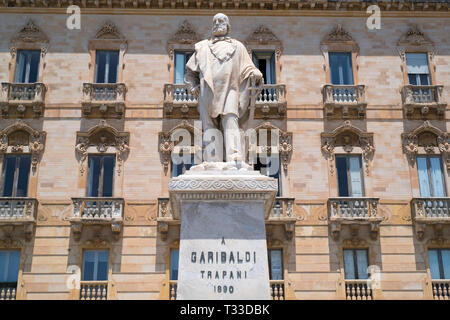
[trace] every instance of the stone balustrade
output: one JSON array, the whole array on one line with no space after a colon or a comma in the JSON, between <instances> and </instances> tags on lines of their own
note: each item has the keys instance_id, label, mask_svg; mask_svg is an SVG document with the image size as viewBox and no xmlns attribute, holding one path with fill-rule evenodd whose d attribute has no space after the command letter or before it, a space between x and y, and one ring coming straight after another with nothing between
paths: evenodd
<instances>
[{"instance_id":1,"label":"stone balustrade","mask_svg":"<svg viewBox=\"0 0 450 320\"><path fill-rule=\"evenodd\" d=\"M0 104L1 112L4 117L14 114L19 117L23 117L27 114L31 114L35 117L42 116L44 111L45 95L47 90L45 84L41 83L15 83L3 82L0 94ZM28 110L32 110L29 113Z\"/></svg>"},{"instance_id":2,"label":"stone balustrade","mask_svg":"<svg viewBox=\"0 0 450 320\"><path fill-rule=\"evenodd\" d=\"M255 113L254 115L255 119L272 119L283 118L286 113L286 88L284 84L263 84L256 98L255 103Z\"/></svg>"},{"instance_id":3,"label":"stone balustrade","mask_svg":"<svg viewBox=\"0 0 450 320\"><path fill-rule=\"evenodd\" d=\"M14 300L16 299L17 283L13 282L15 283L0 283L0 300Z\"/></svg>"},{"instance_id":4,"label":"stone balustrade","mask_svg":"<svg viewBox=\"0 0 450 320\"><path fill-rule=\"evenodd\" d=\"M406 85L401 88L402 104L406 115L409 116L413 115L415 109L420 109L421 116L424 116L433 111L440 117L444 116L447 104L442 98L443 89L443 85Z\"/></svg>"},{"instance_id":5,"label":"stone balustrade","mask_svg":"<svg viewBox=\"0 0 450 320\"><path fill-rule=\"evenodd\" d=\"M450 224L450 198L446 197L443 198L433 197L427 198L421 197L417 198L413 198L411 201L412 217L415 223L415 228L418 239L423 239L425 231L426 224L433 225L435 230L438 234L435 236L440 237L439 233L443 232L442 231L442 226L445 224Z\"/></svg>"},{"instance_id":6,"label":"stone balustrade","mask_svg":"<svg viewBox=\"0 0 450 320\"><path fill-rule=\"evenodd\" d=\"M73 212L69 219L72 224L72 232L73 230L75 240L79 240L83 225L110 225L114 236L117 239L121 231L124 211L124 198L100 197L85 197L83 198L72 198L73 206Z\"/></svg>"},{"instance_id":7,"label":"stone balustrade","mask_svg":"<svg viewBox=\"0 0 450 320\"><path fill-rule=\"evenodd\" d=\"M341 228L341 224L353 225L354 230L358 225L365 224L370 225L371 237L376 239L379 229L379 223L384 219L378 215L378 208L379 198L361 197L337 197L335 198L329 198L328 202L329 220L331 227L331 231L333 238L338 239Z\"/></svg>"},{"instance_id":8,"label":"stone balustrade","mask_svg":"<svg viewBox=\"0 0 450 320\"><path fill-rule=\"evenodd\" d=\"M373 300L373 292L370 280L345 280L345 295L347 300Z\"/></svg>"},{"instance_id":9,"label":"stone balustrade","mask_svg":"<svg viewBox=\"0 0 450 320\"><path fill-rule=\"evenodd\" d=\"M86 116L92 115L92 116L115 117L121 118L124 114L127 89L125 83L83 83L83 93L82 106L83 114Z\"/></svg>"},{"instance_id":10,"label":"stone balustrade","mask_svg":"<svg viewBox=\"0 0 450 320\"><path fill-rule=\"evenodd\" d=\"M107 300L108 286L108 281L81 281L80 286L80 300Z\"/></svg>"},{"instance_id":11,"label":"stone balustrade","mask_svg":"<svg viewBox=\"0 0 450 320\"><path fill-rule=\"evenodd\" d=\"M177 281L171 280L169 282L169 300L176 300L177 296L177 285L178 287Z\"/></svg>"},{"instance_id":12,"label":"stone balustrade","mask_svg":"<svg viewBox=\"0 0 450 320\"><path fill-rule=\"evenodd\" d=\"M270 280L270 288L271 296L272 300L285 300L285 293L284 280Z\"/></svg>"},{"instance_id":13,"label":"stone balustrade","mask_svg":"<svg viewBox=\"0 0 450 320\"><path fill-rule=\"evenodd\" d=\"M433 299L437 300L450 300L450 279L446 279L448 280L432 280Z\"/></svg>"},{"instance_id":14,"label":"stone balustrade","mask_svg":"<svg viewBox=\"0 0 450 320\"><path fill-rule=\"evenodd\" d=\"M32 237L37 214L38 202L35 198L21 197L0 197L0 227L7 227L13 225L18 225L23 227L24 236L27 241L30 241Z\"/></svg>"},{"instance_id":15,"label":"stone balustrade","mask_svg":"<svg viewBox=\"0 0 450 320\"><path fill-rule=\"evenodd\" d=\"M327 84L322 87L322 91L325 114L328 117L332 117L339 116L336 110L340 109L342 118L364 118L366 113L366 108L367 104L365 101L365 85L337 85Z\"/></svg>"}]
</instances>

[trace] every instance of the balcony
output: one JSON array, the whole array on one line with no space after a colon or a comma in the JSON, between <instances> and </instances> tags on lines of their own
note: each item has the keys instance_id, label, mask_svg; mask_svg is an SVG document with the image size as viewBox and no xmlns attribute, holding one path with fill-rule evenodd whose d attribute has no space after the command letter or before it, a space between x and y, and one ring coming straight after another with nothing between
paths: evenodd
<instances>
[{"instance_id":1,"label":"balcony","mask_svg":"<svg viewBox=\"0 0 450 320\"><path fill-rule=\"evenodd\" d=\"M419 239L423 239L426 225L433 225L437 234L437 238L441 236L442 228L445 224L450 224L450 198L422 198L413 198L411 201L412 217L416 225L415 226L417 236Z\"/></svg>"},{"instance_id":2,"label":"balcony","mask_svg":"<svg viewBox=\"0 0 450 320\"><path fill-rule=\"evenodd\" d=\"M346 278L345 283L345 294L346 300L373 300L373 292L371 282L370 280L347 280Z\"/></svg>"},{"instance_id":3,"label":"balcony","mask_svg":"<svg viewBox=\"0 0 450 320\"><path fill-rule=\"evenodd\" d=\"M450 280L446 279L448 280L432 280L432 284L433 298L436 300L450 300Z\"/></svg>"},{"instance_id":4,"label":"balcony","mask_svg":"<svg viewBox=\"0 0 450 320\"><path fill-rule=\"evenodd\" d=\"M169 283L169 300L176 300L177 296L177 281L175 280L170 280Z\"/></svg>"},{"instance_id":5,"label":"balcony","mask_svg":"<svg viewBox=\"0 0 450 320\"><path fill-rule=\"evenodd\" d=\"M345 119L350 118L364 118L366 114L366 108L367 104L365 101L365 85L335 85L327 84L322 87L323 102L325 114L326 117L331 118L337 118L341 117Z\"/></svg>"},{"instance_id":6,"label":"balcony","mask_svg":"<svg viewBox=\"0 0 450 320\"><path fill-rule=\"evenodd\" d=\"M284 284L284 280L270 280L270 287L271 299L274 300L285 300L285 293Z\"/></svg>"},{"instance_id":7,"label":"balcony","mask_svg":"<svg viewBox=\"0 0 450 320\"><path fill-rule=\"evenodd\" d=\"M288 240L293 238L296 219L293 212L294 202L294 198L290 198L276 197L273 207L266 222L266 225L284 225L285 234ZM179 225L180 221L173 218L170 200L167 196L166 198L158 198L158 214L157 218L158 226L158 230L163 241L167 240L168 229L169 231L169 225Z\"/></svg>"},{"instance_id":8,"label":"balcony","mask_svg":"<svg viewBox=\"0 0 450 320\"><path fill-rule=\"evenodd\" d=\"M45 84L41 83L2 83L2 89L0 93L0 104L1 112L3 117L14 116L22 118L26 116L31 117L39 117L43 115L44 111L46 88Z\"/></svg>"},{"instance_id":9,"label":"balcony","mask_svg":"<svg viewBox=\"0 0 450 320\"><path fill-rule=\"evenodd\" d=\"M286 88L284 84L264 84L261 90L256 99L255 104L254 119L277 119L284 118L286 114Z\"/></svg>"},{"instance_id":10,"label":"balcony","mask_svg":"<svg viewBox=\"0 0 450 320\"><path fill-rule=\"evenodd\" d=\"M424 117L431 113L435 113L440 118L444 117L447 103L443 102L442 99L443 85L406 85L401 89L402 103L405 114L409 117L413 116L415 110L420 110L420 115Z\"/></svg>"},{"instance_id":11,"label":"balcony","mask_svg":"<svg viewBox=\"0 0 450 320\"><path fill-rule=\"evenodd\" d=\"M83 88L82 111L84 116L111 118L122 118L125 111L125 99L127 89L124 83L84 83Z\"/></svg>"},{"instance_id":12,"label":"balcony","mask_svg":"<svg viewBox=\"0 0 450 320\"><path fill-rule=\"evenodd\" d=\"M198 101L197 97L188 92L188 88L186 84L164 84L164 118L169 118L178 119L183 118L196 119L200 117L197 110ZM259 92L254 102L255 104L255 119L277 119L284 118L286 113L286 89L284 84L266 84L262 86L262 89L251 89L256 92Z\"/></svg>"},{"instance_id":13,"label":"balcony","mask_svg":"<svg viewBox=\"0 0 450 320\"><path fill-rule=\"evenodd\" d=\"M38 203L36 199L32 198L24 197L2 197L0 200L0 227L17 226L22 226L24 230L24 236L27 241L31 240L36 219Z\"/></svg>"},{"instance_id":14,"label":"balcony","mask_svg":"<svg viewBox=\"0 0 450 320\"><path fill-rule=\"evenodd\" d=\"M107 300L108 296L108 281L81 281L80 286L80 300Z\"/></svg>"},{"instance_id":15,"label":"balcony","mask_svg":"<svg viewBox=\"0 0 450 320\"><path fill-rule=\"evenodd\" d=\"M362 198L348 197L338 197L336 198L329 198L328 203L329 220L331 228L331 233L334 239L338 240L341 229L341 225L344 224L351 225L355 231L361 225L370 225L371 239L376 239L379 229L379 223L384 219L378 215L378 208L379 198L370 198L366 197Z\"/></svg>"},{"instance_id":16,"label":"balcony","mask_svg":"<svg viewBox=\"0 0 450 320\"><path fill-rule=\"evenodd\" d=\"M0 300L16 300L17 288L17 284L16 282L12 282L10 283L0 283Z\"/></svg>"},{"instance_id":17,"label":"balcony","mask_svg":"<svg viewBox=\"0 0 450 320\"><path fill-rule=\"evenodd\" d=\"M106 226L110 226L111 228L113 237L117 241L120 235L122 227L124 203L124 198L113 198L109 197L99 198L85 197L87 198L72 198L73 204L73 212L69 220L72 225L72 229L75 240L79 240L81 236L83 226L95 225Z\"/></svg>"}]
</instances>

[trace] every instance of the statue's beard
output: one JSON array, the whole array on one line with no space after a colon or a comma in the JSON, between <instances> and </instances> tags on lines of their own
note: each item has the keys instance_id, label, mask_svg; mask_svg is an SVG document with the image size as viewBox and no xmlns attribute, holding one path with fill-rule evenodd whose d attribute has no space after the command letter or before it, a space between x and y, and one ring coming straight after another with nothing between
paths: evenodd
<instances>
[{"instance_id":1,"label":"statue's beard","mask_svg":"<svg viewBox=\"0 0 450 320\"><path fill-rule=\"evenodd\" d=\"M224 36L228 34L228 30L226 26L224 27L220 26L213 28L212 34L217 37Z\"/></svg>"}]
</instances>

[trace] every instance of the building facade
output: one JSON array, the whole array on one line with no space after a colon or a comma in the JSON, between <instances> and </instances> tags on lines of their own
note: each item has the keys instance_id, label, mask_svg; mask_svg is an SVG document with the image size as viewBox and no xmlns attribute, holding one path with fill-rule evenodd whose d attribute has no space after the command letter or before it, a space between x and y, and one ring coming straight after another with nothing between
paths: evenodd
<instances>
[{"instance_id":1,"label":"building facade","mask_svg":"<svg viewBox=\"0 0 450 320\"><path fill-rule=\"evenodd\" d=\"M198 116L196 98L188 93L184 84L184 66L196 42L209 36L213 14L224 11L231 19L231 36L244 43L266 82L256 96L249 124L259 136L252 152L258 154L268 152L279 160L279 170L271 174L279 183L279 191L266 226L272 297L276 299L450 299L450 179L450 146L446 105L450 98L450 17L448 1L244 1L45 1L11 0L0 3L0 74L1 86L0 155L2 164L0 210L0 299L172 299L176 298L180 221L172 217L167 182L190 167L190 162L176 164L171 161L173 153L193 155ZM67 8L71 4L81 7L80 28L69 28ZM375 11L366 11L371 4L379 6L381 29L368 29L367 20ZM181 147L170 137L181 128L192 138L192 145ZM276 144L269 147L259 132L278 132ZM256 161L255 169L264 170L265 164Z\"/></svg>"}]
</instances>

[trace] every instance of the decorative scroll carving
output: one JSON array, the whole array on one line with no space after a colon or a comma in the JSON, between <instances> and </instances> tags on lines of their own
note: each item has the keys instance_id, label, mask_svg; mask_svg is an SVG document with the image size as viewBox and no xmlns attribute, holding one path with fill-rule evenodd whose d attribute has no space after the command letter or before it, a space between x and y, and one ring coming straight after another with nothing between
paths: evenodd
<instances>
[{"instance_id":1,"label":"decorative scroll carving","mask_svg":"<svg viewBox=\"0 0 450 320\"><path fill-rule=\"evenodd\" d=\"M406 33L402 35L397 44L399 46L430 46L434 46L434 44L419 28L417 24L413 24Z\"/></svg>"},{"instance_id":2,"label":"decorative scroll carving","mask_svg":"<svg viewBox=\"0 0 450 320\"><path fill-rule=\"evenodd\" d=\"M30 45L34 49L41 48L41 57L45 56L48 50L49 39L43 31L40 28L36 26L32 20L29 20L27 24L17 33L13 37L10 42L10 53L13 58L17 55L17 50L23 48L30 49Z\"/></svg>"},{"instance_id":3,"label":"decorative scroll carving","mask_svg":"<svg viewBox=\"0 0 450 320\"><path fill-rule=\"evenodd\" d=\"M46 134L45 132L36 130L21 120L17 120L16 122L0 131L0 153L30 153L32 156L31 165L33 170L35 170L40 159L42 152L44 149Z\"/></svg>"},{"instance_id":4,"label":"decorative scroll carving","mask_svg":"<svg viewBox=\"0 0 450 320\"><path fill-rule=\"evenodd\" d=\"M420 153L429 154L442 154L448 170L450 170L450 146L448 133L443 131L432 125L429 121L425 121L424 123L409 133L402 133L402 139L403 149L412 165L415 161L416 155Z\"/></svg>"},{"instance_id":5,"label":"decorative scroll carving","mask_svg":"<svg viewBox=\"0 0 450 320\"><path fill-rule=\"evenodd\" d=\"M321 42L321 46L329 49L334 47L337 45L341 46L344 45L348 47L352 51L359 51L359 46L350 34L343 28L341 24L338 24L330 33L325 36Z\"/></svg>"},{"instance_id":6,"label":"decorative scroll carving","mask_svg":"<svg viewBox=\"0 0 450 320\"><path fill-rule=\"evenodd\" d=\"M249 36L246 40L245 43L248 48L255 46L262 45L270 45L275 47L275 53L278 59L279 59L281 55L283 50L282 43L269 28L263 25L259 25Z\"/></svg>"},{"instance_id":7,"label":"decorative scroll carving","mask_svg":"<svg viewBox=\"0 0 450 320\"><path fill-rule=\"evenodd\" d=\"M331 176L334 175L334 169L335 153L336 147L341 147L345 152L350 153L353 151L354 147L359 147L362 153L362 157L364 161L366 175L369 175L369 166L375 150L373 139L373 133L364 132L360 129L352 124L351 121L347 120L340 126L330 133L321 133L322 145L322 151L329 162Z\"/></svg>"},{"instance_id":8,"label":"decorative scroll carving","mask_svg":"<svg viewBox=\"0 0 450 320\"><path fill-rule=\"evenodd\" d=\"M172 60L173 58L174 52L176 45L185 45L192 46L193 50L195 43L201 40L198 34L194 30L187 20L185 20L169 41L167 43L167 50L169 55Z\"/></svg>"},{"instance_id":9,"label":"decorative scroll carving","mask_svg":"<svg viewBox=\"0 0 450 320\"><path fill-rule=\"evenodd\" d=\"M96 39L105 39L112 40L110 39L124 40L124 38L121 34L117 27L116 27L114 23L108 21L104 23L104 24L97 32L95 38Z\"/></svg>"},{"instance_id":10,"label":"decorative scroll carving","mask_svg":"<svg viewBox=\"0 0 450 320\"><path fill-rule=\"evenodd\" d=\"M97 152L103 153L107 152L109 148L114 148L117 156L118 166L118 174L120 175L123 162L126 158L130 150L129 143L129 132L120 132L113 127L107 124L105 120L100 120L99 124L93 127L88 132L77 132L77 137L75 149L79 158L80 164L80 171L82 175L84 172L84 162L87 156L90 147L94 147Z\"/></svg>"}]
</instances>

